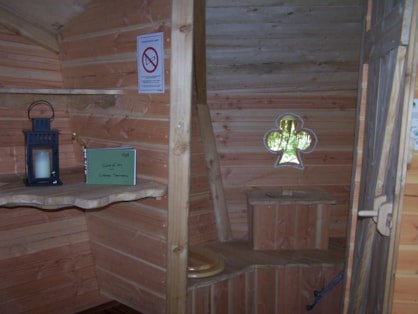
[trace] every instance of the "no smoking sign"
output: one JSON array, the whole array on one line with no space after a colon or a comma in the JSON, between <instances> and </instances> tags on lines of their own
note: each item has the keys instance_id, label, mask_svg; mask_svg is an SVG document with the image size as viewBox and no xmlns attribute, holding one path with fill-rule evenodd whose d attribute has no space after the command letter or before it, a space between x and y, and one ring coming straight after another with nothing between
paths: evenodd
<instances>
[{"instance_id":1,"label":"no smoking sign","mask_svg":"<svg viewBox=\"0 0 418 314\"><path fill-rule=\"evenodd\" d=\"M159 59L157 51L152 47L147 47L149 48L146 48L142 55L142 63L144 70L148 73L153 73L157 70L158 66L158 63Z\"/></svg>"},{"instance_id":2,"label":"no smoking sign","mask_svg":"<svg viewBox=\"0 0 418 314\"><path fill-rule=\"evenodd\" d=\"M155 33L139 36L137 38L137 51L138 73L138 93L164 93L164 60L163 33Z\"/></svg>"}]
</instances>

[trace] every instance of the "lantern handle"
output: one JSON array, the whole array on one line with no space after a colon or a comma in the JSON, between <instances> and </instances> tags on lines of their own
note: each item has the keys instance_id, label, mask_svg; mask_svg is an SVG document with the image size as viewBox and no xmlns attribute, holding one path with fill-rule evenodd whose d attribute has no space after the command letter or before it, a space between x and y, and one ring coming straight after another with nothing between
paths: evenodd
<instances>
[{"instance_id":1,"label":"lantern handle","mask_svg":"<svg viewBox=\"0 0 418 314\"><path fill-rule=\"evenodd\" d=\"M33 102L32 102L29 107L28 110L28 119L31 120L32 120L32 117L30 115L31 110L36 106L39 105L45 105L49 107L52 113L51 117L49 119L52 121L54 118L55 113L54 110L53 106L47 101L45 100L37 100Z\"/></svg>"}]
</instances>

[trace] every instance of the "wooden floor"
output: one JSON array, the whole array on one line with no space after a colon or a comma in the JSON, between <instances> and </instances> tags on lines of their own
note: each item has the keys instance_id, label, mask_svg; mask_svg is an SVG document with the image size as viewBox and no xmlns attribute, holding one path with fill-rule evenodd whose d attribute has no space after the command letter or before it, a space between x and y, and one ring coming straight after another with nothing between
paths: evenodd
<instances>
[{"instance_id":1,"label":"wooden floor","mask_svg":"<svg viewBox=\"0 0 418 314\"><path fill-rule=\"evenodd\" d=\"M112 301L107 303L106 303L84 311L75 314L143 314L116 301Z\"/></svg>"}]
</instances>

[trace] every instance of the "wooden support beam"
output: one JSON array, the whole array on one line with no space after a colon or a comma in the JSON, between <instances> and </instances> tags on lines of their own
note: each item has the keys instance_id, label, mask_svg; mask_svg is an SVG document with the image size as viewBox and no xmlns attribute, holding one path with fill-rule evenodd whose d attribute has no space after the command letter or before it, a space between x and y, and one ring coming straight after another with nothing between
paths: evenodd
<instances>
[{"instance_id":1,"label":"wooden support beam","mask_svg":"<svg viewBox=\"0 0 418 314\"><path fill-rule=\"evenodd\" d=\"M166 314L186 313L187 289L188 236L188 228L190 177L191 131L192 81L193 39L193 14L194 0L172 0L171 56L170 99L170 124L169 147L169 181L168 204L167 285Z\"/></svg>"},{"instance_id":2,"label":"wooden support beam","mask_svg":"<svg viewBox=\"0 0 418 314\"><path fill-rule=\"evenodd\" d=\"M12 31L40 45L45 48L50 50L55 53L59 53L59 45L56 36L52 33L45 30L37 26L22 18L10 11L0 6L0 24Z\"/></svg>"}]
</instances>

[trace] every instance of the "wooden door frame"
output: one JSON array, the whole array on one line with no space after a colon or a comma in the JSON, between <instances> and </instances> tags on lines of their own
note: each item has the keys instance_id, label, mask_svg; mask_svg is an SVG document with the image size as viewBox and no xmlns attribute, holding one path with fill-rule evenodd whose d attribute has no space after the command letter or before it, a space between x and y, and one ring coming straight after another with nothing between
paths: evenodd
<instances>
[{"instance_id":1,"label":"wooden door frame","mask_svg":"<svg viewBox=\"0 0 418 314\"><path fill-rule=\"evenodd\" d=\"M408 42L408 48L405 72L404 104L404 108L402 116L402 127L400 137L405 140L400 142L398 161L398 177L396 191L400 191L396 196L394 207L397 207L396 214L392 218L392 229L393 235L390 242L389 249L389 254L388 267L386 275L387 280L384 301L385 299L384 309L386 313L391 313L392 309L394 292L395 276L399 246L401 220L403 211L404 191L406 180L409 150L410 132L412 113L412 106L414 95L416 76L416 71L418 60L418 2L415 0L411 0L411 5L412 15L410 24L411 26Z\"/></svg>"},{"instance_id":2,"label":"wooden door frame","mask_svg":"<svg viewBox=\"0 0 418 314\"><path fill-rule=\"evenodd\" d=\"M404 76L405 78L405 84L403 92L403 104L401 138L399 149L397 167L397 173L393 211L397 214L392 217L392 235L390 239L386 273L385 290L383 305L384 313L390 313L392 308L395 272L397 255L399 243L400 225L402 213L403 199L403 194L405 182L407 165L408 147L408 143L411 115L411 106L413 98L418 54L418 43L417 33L418 23L417 19L418 3L412 0L405 0L405 7L413 13L409 24L410 30L408 38L401 38L401 42L396 44L406 47L407 51ZM356 139L357 154L354 159L353 168L351 201L348 234L347 241L348 245L345 269L346 277L344 287L343 313L348 313L350 298L351 277L353 264L353 255L356 232L359 201L359 195L362 161L362 153L365 130L365 117L367 93L367 85L361 85L365 80L367 83L368 69L367 63L364 63L362 58L364 65L360 74L359 87ZM365 24L370 23L371 17L365 14ZM362 53L364 53L365 47L362 43ZM369 0L367 8L370 8L371 0ZM367 24L364 29L369 28Z\"/></svg>"}]
</instances>

